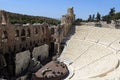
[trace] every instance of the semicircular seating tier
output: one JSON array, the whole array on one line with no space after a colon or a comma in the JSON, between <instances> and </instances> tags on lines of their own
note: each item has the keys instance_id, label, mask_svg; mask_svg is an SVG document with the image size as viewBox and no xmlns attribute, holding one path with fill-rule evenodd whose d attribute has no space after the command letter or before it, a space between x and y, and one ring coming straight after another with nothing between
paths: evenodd
<instances>
[{"instance_id":1,"label":"semicircular seating tier","mask_svg":"<svg viewBox=\"0 0 120 80\"><path fill-rule=\"evenodd\" d=\"M74 27L75 29L74 34L70 36L68 36L65 38L70 38L66 43L65 47L61 55L58 59L60 61L66 63L70 72L69 76L65 79L68 80L120 80L120 67L119 63L120 55L120 30L107 28L103 28L88 26L76 26ZM68 34L70 35L70 33Z\"/></svg>"}]
</instances>

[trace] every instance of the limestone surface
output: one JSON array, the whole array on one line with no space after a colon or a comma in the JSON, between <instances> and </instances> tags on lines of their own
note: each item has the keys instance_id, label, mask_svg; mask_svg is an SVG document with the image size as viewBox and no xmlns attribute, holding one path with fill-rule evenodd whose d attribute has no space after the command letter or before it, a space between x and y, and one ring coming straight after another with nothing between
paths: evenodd
<instances>
[{"instance_id":1,"label":"limestone surface","mask_svg":"<svg viewBox=\"0 0 120 80\"><path fill-rule=\"evenodd\" d=\"M29 64L30 58L30 52L28 51L23 51L25 52L21 52L17 54L16 55L16 62L15 60L16 68L16 74L19 75L23 70L24 72L25 68L26 70ZM22 58L22 59L21 60L21 58Z\"/></svg>"},{"instance_id":2,"label":"limestone surface","mask_svg":"<svg viewBox=\"0 0 120 80\"><path fill-rule=\"evenodd\" d=\"M119 63L120 55L120 30L107 28L102 28L90 26L75 26L75 30L74 33L66 43L65 47L61 55L58 59L60 61L66 63L70 72L69 76L64 80L120 80L120 67Z\"/></svg>"}]
</instances>

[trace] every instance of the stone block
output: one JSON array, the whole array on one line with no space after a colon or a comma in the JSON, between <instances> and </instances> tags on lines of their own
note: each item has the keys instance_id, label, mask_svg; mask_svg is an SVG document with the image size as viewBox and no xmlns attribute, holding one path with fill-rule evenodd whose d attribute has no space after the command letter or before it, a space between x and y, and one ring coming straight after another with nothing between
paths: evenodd
<instances>
[{"instance_id":1,"label":"stone block","mask_svg":"<svg viewBox=\"0 0 120 80\"><path fill-rule=\"evenodd\" d=\"M30 60L30 52L29 51L25 51L23 52L17 53L15 59L16 57L15 64L16 68L15 71L16 75L18 75L24 71L25 70L26 70L29 64Z\"/></svg>"},{"instance_id":2,"label":"stone block","mask_svg":"<svg viewBox=\"0 0 120 80\"><path fill-rule=\"evenodd\" d=\"M39 56L41 59L40 58L41 61L48 57L49 55L49 51L48 53L49 49L49 46L47 44L37 47L35 47L32 53L33 56L37 61Z\"/></svg>"}]
</instances>

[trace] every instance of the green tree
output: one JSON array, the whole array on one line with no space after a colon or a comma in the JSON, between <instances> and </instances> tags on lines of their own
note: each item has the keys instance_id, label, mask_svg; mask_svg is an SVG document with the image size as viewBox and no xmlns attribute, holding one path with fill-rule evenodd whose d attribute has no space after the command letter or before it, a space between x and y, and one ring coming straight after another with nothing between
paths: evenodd
<instances>
[{"instance_id":1,"label":"green tree","mask_svg":"<svg viewBox=\"0 0 120 80\"><path fill-rule=\"evenodd\" d=\"M77 22L81 22L83 20L79 18L78 18L74 21Z\"/></svg>"},{"instance_id":2,"label":"green tree","mask_svg":"<svg viewBox=\"0 0 120 80\"><path fill-rule=\"evenodd\" d=\"M115 20L120 19L120 12L115 13L115 8L111 8L109 14L102 17L102 18L103 21L107 21L107 23L111 23L111 20Z\"/></svg>"},{"instance_id":3,"label":"green tree","mask_svg":"<svg viewBox=\"0 0 120 80\"><path fill-rule=\"evenodd\" d=\"M21 14L13 13L8 12L9 14L9 19L10 23L14 24L19 23L20 24L33 23L31 24L36 23L41 23L45 22L52 25L56 25L60 24L60 20L55 19L46 17L38 16L25 15Z\"/></svg>"},{"instance_id":4,"label":"green tree","mask_svg":"<svg viewBox=\"0 0 120 80\"><path fill-rule=\"evenodd\" d=\"M118 12L113 16L114 20L119 19L120 19L120 12Z\"/></svg>"},{"instance_id":5,"label":"green tree","mask_svg":"<svg viewBox=\"0 0 120 80\"><path fill-rule=\"evenodd\" d=\"M109 14L110 16L114 16L115 12L115 8L111 8Z\"/></svg>"},{"instance_id":6,"label":"green tree","mask_svg":"<svg viewBox=\"0 0 120 80\"><path fill-rule=\"evenodd\" d=\"M115 10L115 8L111 8L109 14L109 15L111 19L109 20L114 20Z\"/></svg>"},{"instance_id":7,"label":"green tree","mask_svg":"<svg viewBox=\"0 0 120 80\"><path fill-rule=\"evenodd\" d=\"M88 22L91 22L92 20L92 16L90 15L89 14Z\"/></svg>"},{"instance_id":8,"label":"green tree","mask_svg":"<svg viewBox=\"0 0 120 80\"><path fill-rule=\"evenodd\" d=\"M96 16L97 23L98 22L101 20L101 16L99 12L98 12Z\"/></svg>"},{"instance_id":9,"label":"green tree","mask_svg":"<svg viewBox=\"0 0 120 80\"><path fill-rule=\"evenodd\" d=\"M95 14L93 14L92 17L92 21L95 21Z\"/></svg>"}]
</instances>

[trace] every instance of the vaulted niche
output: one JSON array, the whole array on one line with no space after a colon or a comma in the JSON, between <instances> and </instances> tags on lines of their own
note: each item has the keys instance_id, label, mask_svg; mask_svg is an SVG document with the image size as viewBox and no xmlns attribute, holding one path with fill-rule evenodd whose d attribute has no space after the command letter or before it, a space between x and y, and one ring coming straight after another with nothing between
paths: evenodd
<instances>
[{"instance_id":1,"label":"vaulted niche","mask_svg":"<svg viewBox=\"0 0 120 80\"><path fill-rule=\"evenodd\" d=\"M25 34L26 36L25 32L26 33L24 29L22 29L21 34L21 41L25 41L26 39L26 37Z\"/></svg>"},{"instance_id":2,"label":"vaulted niche","mask_svg":"<svg viewBox=\"0 0 120 80\"><path fill-rule=\"evenodd\" d=\"M19 37L20 36L19 31L20 30L16 30L15 37Z\"/></svg>"},{"instance_id":3,"label":"vaulted niche","mask_svg":"<svg viewBox=\"0 0 120 80\"><path fill-rule=\"evenodd\" d=\"M36 35L37 33L38 35L38 29L36 27L34 31Z\"/></svg>"},{"instance_id":4,"label":"vaulted niche","mask_svg":"<svg viewBox=\"0 0 120 80\"><path fill-rule=\"evenodd\" d=\"M3 31L2 38L2 42L7 42L8 38L8 34L7 31Z\"/></svg>"},{"instance_id":5,"label":"vaulted niche","mask_svg":"<svg viewBox=\"0 0 120 80\"><path fill-rule=\"evenodd\" d=\"M25 36L25 31L26 30L22 29L21 34L21 36Z\"/></svg>"},{"instance_id":6,"label":"vaulted niche","mask_svg":"<svg viewBox=\"0 0 120 80\"><path fill-rule=\"evenodd\" d=\"M8 38L8 34L7 31L3 31L2 38L3 39L7 39Z\"/></svg>"},{"instance_id":7,"label":"vaulted niche","mask_svg":"<svg viewBox=\"0 0 120 80\"><path fill-rule=\"evenodd\" d=\"M27 32L27 37L30 37L31 35L31 31L28 27Z\"/></svg>"}]
</instances>

